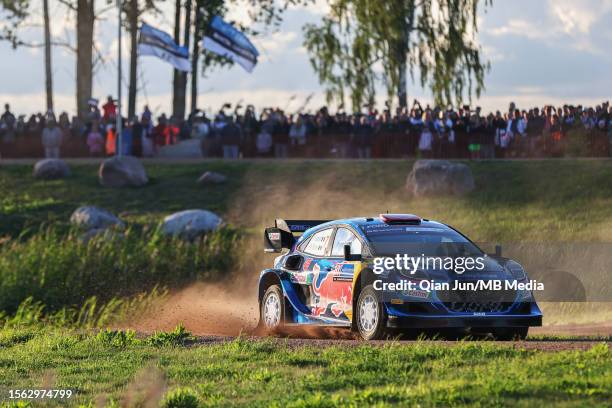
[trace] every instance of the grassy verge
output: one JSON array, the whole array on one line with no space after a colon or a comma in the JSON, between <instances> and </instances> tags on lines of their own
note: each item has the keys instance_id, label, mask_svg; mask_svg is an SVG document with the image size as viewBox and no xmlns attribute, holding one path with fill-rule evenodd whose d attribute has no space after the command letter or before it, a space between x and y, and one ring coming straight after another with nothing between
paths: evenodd
<instances>
[{"instance_id":1,"label":"grassy verge","mask_svg":"<svg viewBox=\"0 0 612 408\"><path fill-rule=\"evenodd\" d=\"M89 297L96 296L102 301L134 294L158 285L178 286L192 280L216 278L247 265L249 273L247 280L253 282L259 269L270 264L272 256L260 256L260 229L277 218L335 218L384 212L410 212L451 224L478 242L504 243L508 254L526 265L531 275L537 278L543 266L572 272L580 278L589 292L609 291L608 279L610 251L605 246L612 238L612 160L485 161L468 163L476 177L477 190L463 197L413 198L403 188L412 161L303 161L226 162L215 161L198 164L146 164L152 182L144 188L110 190L98 186L95 165L72 165L73 175L66 180L34 181L31 175L31 165L0 166L0 309L12 314L27 297L44 302L48 311L84 304ZM191 208L205 208L218 213L235 228L218 234L198 246L156 237L155 229L162 217L172 212ZM101 238L83 246L68 224L70 214L80 205L98 205L119 215L129 223L128 231L120 236ZM559 322L602 316L601 309L609 316L609 306L598 304L584 313L582 305L573 305L562 310L555 306L545 311L548 317L564 312ZM206 170L218 171L229 176L226 184L201 187L194 182ZM575 250L565 251L562 247L548 248L551 242L565 242ZM598 242L605 247L586 247L575 242ZM239 233L247 237L241 243L235 239Z\"/></svg>"},{"instance_id":2,"label":"grassy verge","mask_svg":"<svg viewBox=\"0 0 612 408\"><path fill-rule=\"evenodd\" d=\"M164 237L155 231L144 231L129 230L100 236L83 243L76 232L64 236L51 228L24 240L13 240L0 246L0 311L13 313L21 302L30 297L43 303L48 311L54 311L66 306L81 305L87 299L93 296L104 302L114 297L126 297L148 290L158 285L175 287L199 279L215 280L221 277L222 273L230 269L235 261L235 249L238 238L235 230L222 229L206 236L201 240L193 243Z\"/></svg>"},{"instance_id":3,"label":"grassy verge","mask_svg":"<svg viewBox=\"0 0 612 408\"><path fill-rule=\"evenodd\" d=\"M459 228L478 241L570 241L574 240L611 241L612 234L612 160L485 161L468 163L476 178L477 190L466 196L429 199L417 199L410 196L403 187L413 162L407 161L304 161L282 162L204 162L200 164L150 164L146 166L152 182L144 188L112 190L101 188L96 179L97 167L92 165L72 165L73 175L69 179L46 182L32 180L31 166L19 165L0 167L0 236L18 236L30 227L37 231L42 223L66 227L71 212L80 205L88 204L101 206L121 215L133 224L158 222L164 214L189 208L205 208L219 213L236 226L255 229L279 217L298 217L329 218L376 214L388 210L392 212L413 212L425 217L449 223ZM219 171L230 177L227 184L203 187L196 185L195 180L205 170Z\"/></svg>"},{"instance_id":4,"label":"grassy verge","mask_svg":"<svg viewBox=\"0 0 612 408\"><path fill-rule=\"evenodd\" d=\"M145 400L191 396L201 406L266 406L299 407L372 406L565 406L604 406L612 397L612 361L608 347L602 343L588 351L539 352L509 348L483 343L467 343L447 348L427 342L409 346L393 344L380 347L329 348L303 347L293 348L264 341L248 341L240 339L225 344L183 347L189 336L180 330L139 340L128 334L91 334L30 328L3 330L0 335L0 400L7 398L9 389L45 388L68 388L76 393L70 405L95 404L106 406L128 402L134 406Z\"/></svg>"}]
</instances>

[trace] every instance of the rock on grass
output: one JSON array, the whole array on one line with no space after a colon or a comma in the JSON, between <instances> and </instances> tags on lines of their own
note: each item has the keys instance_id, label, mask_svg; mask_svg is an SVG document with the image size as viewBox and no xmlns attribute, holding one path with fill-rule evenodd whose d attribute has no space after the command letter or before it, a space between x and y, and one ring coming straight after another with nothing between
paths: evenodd
<instances>
[{"instance_id":1,"label":"rock on grass","mask_svg":"<svg viewBox=\"0 0 612 408\"><path fill-rule=\"evenodd\" d=\"M148 178L144 167L140 161L134 157L128 156L118 157L116 156L104 161L99 168L99 180L101 185L107 187L125 187L129 186L138 187L148 184Z\"/></svg>"},{"instance_id":2,"label":"rock on grass","mask_svg":"<svg viewBox=\"0 0 612 408\"><path fill-rule=\"evenodd\" d=\"M412 170L408 176L406 184L406 188L413 194L419 197L428 196L451 195L462 195L472 191L475 187L474 179L470 168L466 164L452 162L445 160L418 160L414 165Z\"/></svg>"},{"instance_id":3,"label":"rock on grass","mask_svg":"<svg viewBox=\"0 0 612 408\"><path fill-rule=\"evenodd\" d=\"M192 240L208 232L218 229L222 223L222 219L218 216L210 211L199 209L192 209L179 212L170 215L165 218L161 227L161 231L167 235L176 236L185 239Z\"/></svg>"},{"instance_id":4,"label":"rock on grass","mask_svg":"<svg viewBox=\"0 0 612 408\"><path fill-rule=\"evenodd\" d=\"M34 178L44 180L51 180L64 178L70 176L70 168L63 160L59 159L44 159L36 162L34 166L33 173Z\"/></svg>"},{"instance_id":5,"label":"rock on grass","mask_svg":"<svg viewBox=\"0 0 612 408\"><path fill-rule=\"evenodd\" d=\"M124 222L116 216L107 210L92 206L84 206L76 209L70 217L70 223L84 230L88 231L100 229L104 229L110 227L119 227L121 228L125 226Z\"/></svg>"}]
</instances>

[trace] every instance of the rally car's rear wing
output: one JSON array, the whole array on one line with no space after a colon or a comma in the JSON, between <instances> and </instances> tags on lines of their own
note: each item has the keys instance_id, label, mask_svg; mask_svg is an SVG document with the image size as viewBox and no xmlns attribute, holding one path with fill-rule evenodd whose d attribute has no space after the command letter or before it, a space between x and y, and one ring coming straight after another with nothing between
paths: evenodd
<instances>
[{"instance_id":1,"label":"rally car's rear wing","mask_svg":"<svg viewBox=\"0 0 612 408\"><path fill-rule=\"evenodd\" d=\"M295 233L302 233L315 226L328 222L327 220L291 220L275 219L275 227L266 228L264 234L264 252L281 252L283 248L291 249L296 239Z\"/></svg>"}]
</instances>

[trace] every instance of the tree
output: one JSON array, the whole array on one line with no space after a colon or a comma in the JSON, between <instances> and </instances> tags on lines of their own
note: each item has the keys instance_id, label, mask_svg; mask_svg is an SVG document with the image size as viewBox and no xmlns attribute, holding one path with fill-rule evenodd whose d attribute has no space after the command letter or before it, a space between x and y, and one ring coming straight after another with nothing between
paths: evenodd
<instances>
[{"instance_id":1,"label":"tree","mask_svg":"<svg viewBox=\"0 0 612 408\"><path fill-rule=\"evenodd\" d=\"M9 41L14 49L19 45L21 45L17 33L22 24L29 15L29 0L0 0L0 8L3 12L0 21L0 40Z\"/></svg>"},{"instance_id":2,"label":"tree","mask_svg":"<svg viewBox=\"0 0 612 408\"><path fill-rule=\"evenodd\" d=\"M138 52L138 44L139 22L140 17L146 12L159 13L160 11L156 4L156 0L125 0L122 4L122 11L126 16L123 28L129 33L130 49L129 82L128 89L128 117L131 118L136 115L137 88Z\"/></svg>"},{"instance_id":3,"label":"tree","mask_svg":"<svg viewBox=\"0 0 612 408\"><path fill-rule=\"evenodd\" d=\"M202 76L209 67L216 66L231 65L232 61L228 59L203 50L200 54L200 43L208 28L212 19L216 15L224 16L227 11L224 0L195 0L195 6L194 29L192 49L191 101L191 113L197 109L198 93L198 67L201 58L202 60Z\"/></svg>"},{"instance_id":4,"label":"tree","mask_svg":"<svg viewBox=\"0 0 612 408\"><path fill-rule=\"evenodd\" d=\"M200 42L202 38L203 20L203 12L204 0L195 0L194 27L191 62L192 66L191 77L191 86L190 111L193 112L197 109L198 91L198 64L200 56Z\"/></svg>"},{"instance_id":5,"label":"tree","mask_svg":"<svg viewBox=\"0 0 612 408\"><path fill-rule=\"evenodd\" d=\"M45 79L46 103L47 111L53 111L53 96L52 73L51 46L50 24L48 0L43 0L43 9L44 31L45 66Z\"/></svg>"},{"instance_id":6,"label":"tree","mask_svg":"<svg viewBox=\"0 0 612 408\"><path fill-rule=\"evenodd\" d=\"M328 102L344 103L345 93L349 90L353 107L358 110L363 102L373 103L377 86L381 84L385 86L390 99L397 95L400 107L407 107L407 74L414 78L418 74L421 86L430 88L437 104L460 103L466 95L470 98L474 91L478 97L484 88L484 75L489 65L481 60L480 49L476 42L478 9L481 3L490 4L489 0L331 0L329 14L325 16L321 25L308 24L304 28L305 37L304 44L310 56L311 63L326 91Z\"/></svg>"},{"instance_id":7,"label":"tree","mask_svg":"<svg viewBox=\"0 0 612 408\"><path fill-rule=\"evenodd\" d=\"M173 116L178 117L184 117L184 102L183 105L183 110L182 115L179 111L180 99L179 101L180 75L180 71L174 68L173 73ZM181 0L175 0L174 30L174 40L177 45L181 44L180 43L181 23Z\"/></svg>"},{"instance_id":8,"label":"tree","mask_svg":"<svg viewBox=\"0 0 612 408\"><path fill-rule=\"evenodd\" d=\"M179 74L177 86L175 90L175 101L178 105L175 108L177 117L184 118L185 114L186 104L187 72L181 71ZM191 28L192 0L185 0L185 14L183 34L183 46L189 49L191 33Z\"/></svg>"},{"instance_id":9,"label":"tree","mask_svg":"<svg viewBox=\"0 0 612 408\"><path fill-rule=\"evenodd\" d=\"M139 15L138 0L129 0L127 3L127 21L128 31L130 35L130 58L129 77L128 100L128 118L134 117L136 112L137 77L137 71L138 57L137 53L138 41L137 37L138 29L138 19Z\"/></svg>"},{"instance_id":10,"label":"tree","mask_svg":"<svg viewBox=\"0 0 612 408\"><path fill-rule=\"evenodd\" d=\"M93 72L94 64L93 55L94 43L95 7L95 0L76 0L76 4L65 1L64 3L76 13L76 95L77 115L84 120L88 112L89 108L89 100L92 96L93 90Z\"/></svg>"}]
</instances>

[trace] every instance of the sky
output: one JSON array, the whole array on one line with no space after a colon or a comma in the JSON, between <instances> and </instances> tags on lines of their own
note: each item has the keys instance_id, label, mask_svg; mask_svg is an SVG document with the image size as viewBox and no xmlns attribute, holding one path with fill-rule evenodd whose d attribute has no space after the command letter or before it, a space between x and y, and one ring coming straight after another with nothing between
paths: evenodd
<instances>
[{"instance_id":1,"label":"sky","mask_svg":"<svg viewBox=\"0 0 612 408\"><path fill-rule=\"evenodd\" d=\"M492 6L480 12L478 38L485 59L490 62L491 68L485 79L486 92L472 104L482 106L485 111L506 109L511 100L521 107L541 106L545 104L560 105L564 103L595 105L612 97L612 0L495 0ZM316 4L291 8L285 13L283 23L278 27L252 40L261 53L259 63L250 75L238 66L215 69L199 79L198 106L206 110L216 110L224 103L251 103L257 107L276 106L295 112L304 102L309 94L314 94L306 109L316 109L325 104L323 87L319 84L302 45L302 28L305 23L318 23L328 8L325 1L317 0ZM10 103L14 112L28 114L45 110L43 48L20 48L14 51L7 42L0 44L0 103ZM139 59L140 80L137 107L139 111L147 103L156 114L171 111L172 67L155 57L144 56ZM116 57L118 46L116 38L116 8L106 12L96 26L96 44L106 62L97 66L94 82L94 96L100 99L117 93ZM75 54L66 48L54 47L52 57L56 111L75 112ZM74 18L58 0L50 0L52 36L57 40L74 44ZM159 16L146 15L144 19L147 23L172 33L173 1L166 0ZM30 41L40 42L42 38L40 6L35 8L23 36ZM408 91L410 100L414 98L427 102L432 98L430 92L411 82ZM228 18L246 21L245 7L233 7ZM127 78L128 48L124 35L124 78ZM381 89L379 102L385 101L385 92ZM108 7L104 1L98 0L100 9ZM127 94L127 83L124 83L124 98Z\"/></svg>"}]
</instances>

